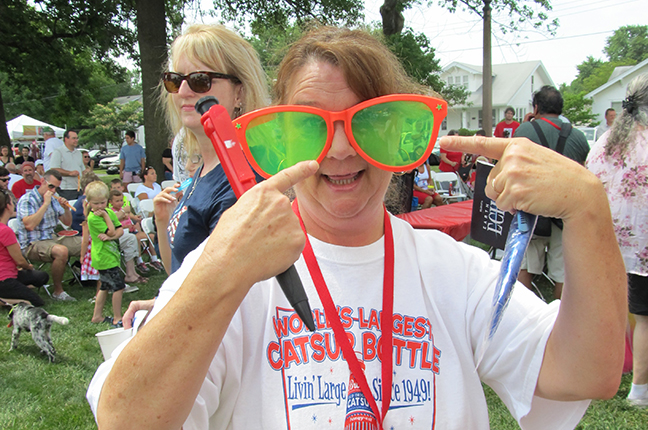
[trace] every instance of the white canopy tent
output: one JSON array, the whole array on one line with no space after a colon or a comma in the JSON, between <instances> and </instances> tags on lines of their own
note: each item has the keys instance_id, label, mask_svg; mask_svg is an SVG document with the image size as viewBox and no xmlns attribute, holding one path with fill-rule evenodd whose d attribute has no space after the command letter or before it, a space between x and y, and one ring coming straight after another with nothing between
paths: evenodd
<instances>
[{"instance_id":1,"label":"white canopy tent","mask_svg":"<svg viewBox=\"0 0 648 430\"><path fill-rule=\"evenodd\" d=\"M23 139L32 140L43 136L43 129L46 127L50 127L55 133L55 135L61 139L65 131L65 129L40 121L23 114L7 122L6 123L7 129L10 139Z\"/></svg>"}]
</instances>

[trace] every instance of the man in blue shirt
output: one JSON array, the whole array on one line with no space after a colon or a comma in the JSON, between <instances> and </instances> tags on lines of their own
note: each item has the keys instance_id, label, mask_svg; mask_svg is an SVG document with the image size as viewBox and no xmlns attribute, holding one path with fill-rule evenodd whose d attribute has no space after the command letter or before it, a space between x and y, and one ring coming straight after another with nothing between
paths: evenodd
<instances>
[{"instance_id":1,"label":"man in blue shirt","mask_svg":"<svg viewBox=\"0 0 648 430\"><path fill-rule=\"evenodd\" d=\"M139 174L144 171L146 162L146 155L143 147L135 142L135 132L130 130L125 133L126 145L121 148L120 155L120 177L122 180L125 188L130 182L143 182Z\"/></svg>"},{"instance_id":2,"label":"man in blue shirt","mask_svg":"<svg viewBox=\"0 0 648 430\"><path fill-rule=\"evenodd\" d=\"M63 290L62 281L69 256L79 256L81 248L81 237L59 237L55 235L55 229L58 224L59 220L65 225L69 226L72 219L69 203L63 198L56 196L56 188L60 185L62 177L58 171L52 169L44 173L43 181L40 186L28 191L18 202L16 210L18 222L18 239L23 255L31 261L51 262L51 272L54 289L52 296L55 300L70 301L76 300Z\"/></svg>"}]
</instances>

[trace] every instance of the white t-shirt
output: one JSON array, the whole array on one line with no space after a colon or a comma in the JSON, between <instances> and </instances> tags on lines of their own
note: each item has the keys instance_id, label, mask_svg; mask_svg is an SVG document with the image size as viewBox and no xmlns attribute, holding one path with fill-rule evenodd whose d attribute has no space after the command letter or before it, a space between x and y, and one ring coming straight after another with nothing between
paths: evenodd
<instances>
[{"instance_id":1,"label":"white t-shirt","mask_svg":"<svg viewBox=\"0 0 648 430\"><path fill-rule=\"evenodd\" d=\"M49 171L50 167L52 152L56 149L64 145L64 142L58 138L54 137L49 139L45 143L45 147L43 157L43 161L44 171Z\"/></svg>"},{"instance_id":2,"label":"white t-shirt","mask_svg":"<svg viewBox=\"0 0 648 430\"><path fill-rule=\"evenodd\" d=\"M149 199L153 199L157 194L161 192L161 186L157 183L153 183L153 190L142 183L137 188L134 196L138 196L143 193L146 193Z\"/></svg>"},{"instance_id":3,"label":"white t-shirt","mask_svg":"<svg viewBox=\"0 0 648 430\"><path fill-rule=\"evenodd\" d=\"M447 235L434 231L413 230L407 223L392 217L395 244L394 353L392 401L383 428L452 429L487 429L489 425L487 406L481 383L485 382L495 390L524 429L573 429L586 411L589 402L555 402L534 397L534 393L547 339L551 331L559 306L557 302L547 305L521 285L516 288L509 306L479 368L475 371L476 353L484 337L499 265L481 250L455 241ZM274 278L253 286L235 315L219 349L212 362L198 396L182 429L321 428L344 429L350 372L326 325L322 306L302 257L295 264L308 295L317 327L316 333L310 333L302 326ZM311 238L312 245L333 300L340 310L342 323L355 339L354 351L363 352L367 381L380 409L381 364L376 355L376 343L381 334L377 327L381 312L384 256L383 239L368 246L352 248L331 245ZM155 316L168 302L192 268L204 247L204 243L185 258L183 265L162 286L151 317ZM102 386L115 360L115 355L100 367L90 385L87 396L94 414Z\"/></svg>"}]
</instances>

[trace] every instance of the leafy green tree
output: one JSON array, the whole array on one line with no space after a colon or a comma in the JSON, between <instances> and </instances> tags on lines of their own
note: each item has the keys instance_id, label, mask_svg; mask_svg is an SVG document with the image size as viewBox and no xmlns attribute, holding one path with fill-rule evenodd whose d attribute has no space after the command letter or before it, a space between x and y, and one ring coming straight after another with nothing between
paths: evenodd
<instances>
[{"instance_id":1,"label":"leafy green tree","mask_svg":"<svg viewBox=\"0 0 648 430\"><path fill-rule=\"evenodd\" d=\"M353 25L361 21L363 17L362 12L365 3L361 0L277 0L273 1L257 0L213 0L214 8L220 11L224 19L235 22L241 25L251 25L253 29L268 28L287 28L294 24L313 20L327 24L340 24Z\"/></svg>"},{"instance_id":2,"label":"leafy green tree","mask_svg":"<svg viewBox=\"0 0 648 430\"><path fill-rule=\"evenodd\" d=\"M598 125L601 121L595 121L596 115L593 114L591 109L593 100L585 98L586 91L582 91L577 93L566 91L566 85L564 84L559 88L563 96L563 109L562 114L569 119L572 124L578 126L587 126L594 127Z\"/></svg>"},{"instance_id":3,"label":"leafy green tree","mask_svg":"<svg viewBox=\"0 0 648 430\"><path fill-rule=\"evenodd\" d=\"M184 18L180 10L196 0L135 0L134 7L137 17L136 23L141 63L144 112L144 119L146 131L146 149L149 162L160 172L162 168L162 161L159 155L166 146L169 138L168 131L161 110L157 108L157 87L161 70L167 67L167 37L172 38L178 33ZM325 22L353 22L359 19L362 4L360 0L320 0L295 2L290 0L282 0L269 2L261 0L214 0L214 9L220 11L223 18L244 25L250 24L253 29L267 27L285 30L292 21L302 22L307 19L315 19ZM171 33L167 32L170 25Z\"/></svg>"},{"instance_id":4,"label":"leafy green tree","mask_svg":"<svg viewBox=\"0 0 648 430\"><path fill-rule=\"evenodd\" d=\"M592 101L584 98L586 94L605 84L609 79L616 67L634 65L648 58L648 26L624 26L616 30L612 36L608 38L603 51L608 57L609 62L589 56L584 62L577 66L578 74L570 84L561 86L561 90L564 100L564 106L563 113L575 124L595 126L601 122L593 120L598 117L591 112Z\"/></svg>"},{"instance_id":5,"label":"leafy green tree","mask_svg":"<svg viewBox=\"0 0 648 430\"><path fill-rule=\"evenodd\" d=\"M50 97L54 101L52 117L46 118L52 122L64 123L76 127L95 102L91 89L96 83L100 87L105 86L92 76L97 67L102 67L115 82L123 81L123 70L111 58L132 50L134 35L125 25L131 17L130 6L124 8L119 0L39 0L35 2L27 0L3 0L0 5L0 69L6 74L2 82L15 88L27 87L34 98ZM0 91L0 121L6 121L3 99ZM0 143L7 144L10 138L5 131L0 131Z\"/></svg>"},{"instance_id":6,"label":"leafy green tree","mask_svg":"<svg viewBox=\"0 0 648 430\"><path fill-rule=\"evenodd\" d=\"M585 87L584 80L588 78L593 74L604 64L604 62L589 55L584 62L577 66L579 72L577 76L570 85L565 87L565 91L570 91L576 93L583 91L585 91Z\"/></svg>"},{"instance_id":7,"label":"leafy green tree","mask_svg":"<svg viewBox=\"0 0 648 430\"><path fill-rule=\"evenodd\" d=\"M276 79L278 66L285 55L290 45L301 37L308 25L307 23L299 23L285 27L268 27L257 24L251 26L253 37L249 38L248 40L259 55L261 63L268 77L270 85Z\"/></svg>"},{"instance_id":8,"label":"leafy green tree","mask_svg":"<svg viewBox=\"0 0 648 430\"><path fill-rule=\"evenodd\" d=\"M614 32L613 36L607 39L607 43L604 49L604 51L608 57L609 61L626 61L631 60L636 62L640 62L648 58L648 25L631 25L621 27Z\"/></svg>"},{"instance_id":9,"label":"leafy green tree","mask_svg":"<svg viewBox=\"0 0 648 430\"><path fill-rule=\"evenodd\" d=\"M442 81L439 73L441 69L439 62L435 57L434 49L431 45L429 40L423 33L415 34L411 29L407 28L402 32L393 34L388 36L384 36L385 42L390 49L399 59L404 68L409 75L421 84L431 88L443 96L451 105L464 103L470 93L462 86L449 85Z\"/></svg>"},{"instance_id":10,"label":"leafy green tree","mask_svg":"<svg viewBox=\"0 0 648 430\"><path fill-rule=\"evenodd\" d=\"M550 11L551 7L549 0L535 0L524 2L520 0L438 0L438 5L446 8L451 12L455 12L458 8L476 13L483 21L483 95L482 110L484 114L482 120L483 127L489 137L492 132L492 72L491 49L491 22L493 13L497 18L496 22L502 33L519 31L525 26L529 25L536 29L544 26L547 32L554 34L558 24L557 18L549 22L548 16L543 10ZM434 2L429 0L428 5ZM499 19L508 16L500 21Z\"/></svg>"},{"instance_id":11,"label":"leafy green tree","mask_svg":"<svg viewBox=\"0 0 648 430\"><path fill-rule=\"evenodd\" d=\"M604 84L609 78L616 67L636 64L648 58L648 25L643 26L627 26L621 27L615 31L613 35L607 39L607 43L603 50L608 57L608 62L589 56L584 62L577 66L579 72L577 76L566 89L566 91L577 92L585 91L589 92Z\"/></svg>"},{"instance_id":12,"label":"leafy green tree","mask_svg":"<svg viewBox=\"0 0 648 430\"><path fill-rule=\"evenodd\" d=\"M134 130L143 124L144 119L142 109L142 104L138 101L134 101L121 105L113 101L105 105L98 104L94 106L88 119L89 128L80 131L79 136L80 144L86 147L92 147L96 145L103 146L108 143L121 147L123 141L122 134L125 130Z\"/></svg>"}]
</instances>

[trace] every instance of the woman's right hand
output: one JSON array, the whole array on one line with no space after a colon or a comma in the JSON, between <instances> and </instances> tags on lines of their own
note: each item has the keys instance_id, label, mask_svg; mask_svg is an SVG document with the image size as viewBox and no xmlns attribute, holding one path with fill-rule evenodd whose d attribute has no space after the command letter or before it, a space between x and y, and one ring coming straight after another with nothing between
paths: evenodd
<instances>
[{"instance_id":1,"label":"woman's right hand","mask_svg":"<svg viewBox=\"0 0 648 430\"><path fill-rule=\"evenodd\" d=\"M156 299L151 299L149 300L131 301L127 310L124 314L122 318L124 329L131 328L134 317L137 311L143 310L150 311L153 307Z\"/></svg>"},{"instance_id":2,"label":"woman's right hand","mask_svg":"<svg viewBox=\"0 0 648 430\"><path fill-rule=\"evenodd\" d=\"M231 279L237 279L237 283L250 287L255 283L277 275L288 269L299 257L305 243L305 237L297 217L294 213L289 200L283 193L297 183L316 173L319 165L314 161L304 161L282 171L253 187L239 198L238 202L224 212L215 229L210 236L201 258L205 263L205 267L221 267L227 263ZM249 264L263 260L264 264ZM229 264L229 262L240 262L240 264ZM215 260L218 264L209 264Z\"/></svg>"},{"instance_id":3,"label":"woman's right hand","mask_svg":"<svg viewBox=\"0 0 648 430\"><path fill-rule=\"evenodd\" d=\"M173 194L178 192L179 184L175 184L172 186L166 188L156 195L153 200L156 221L168 221L170 218L178 203L177 197Z\"/></svg>"}]
</instances>

